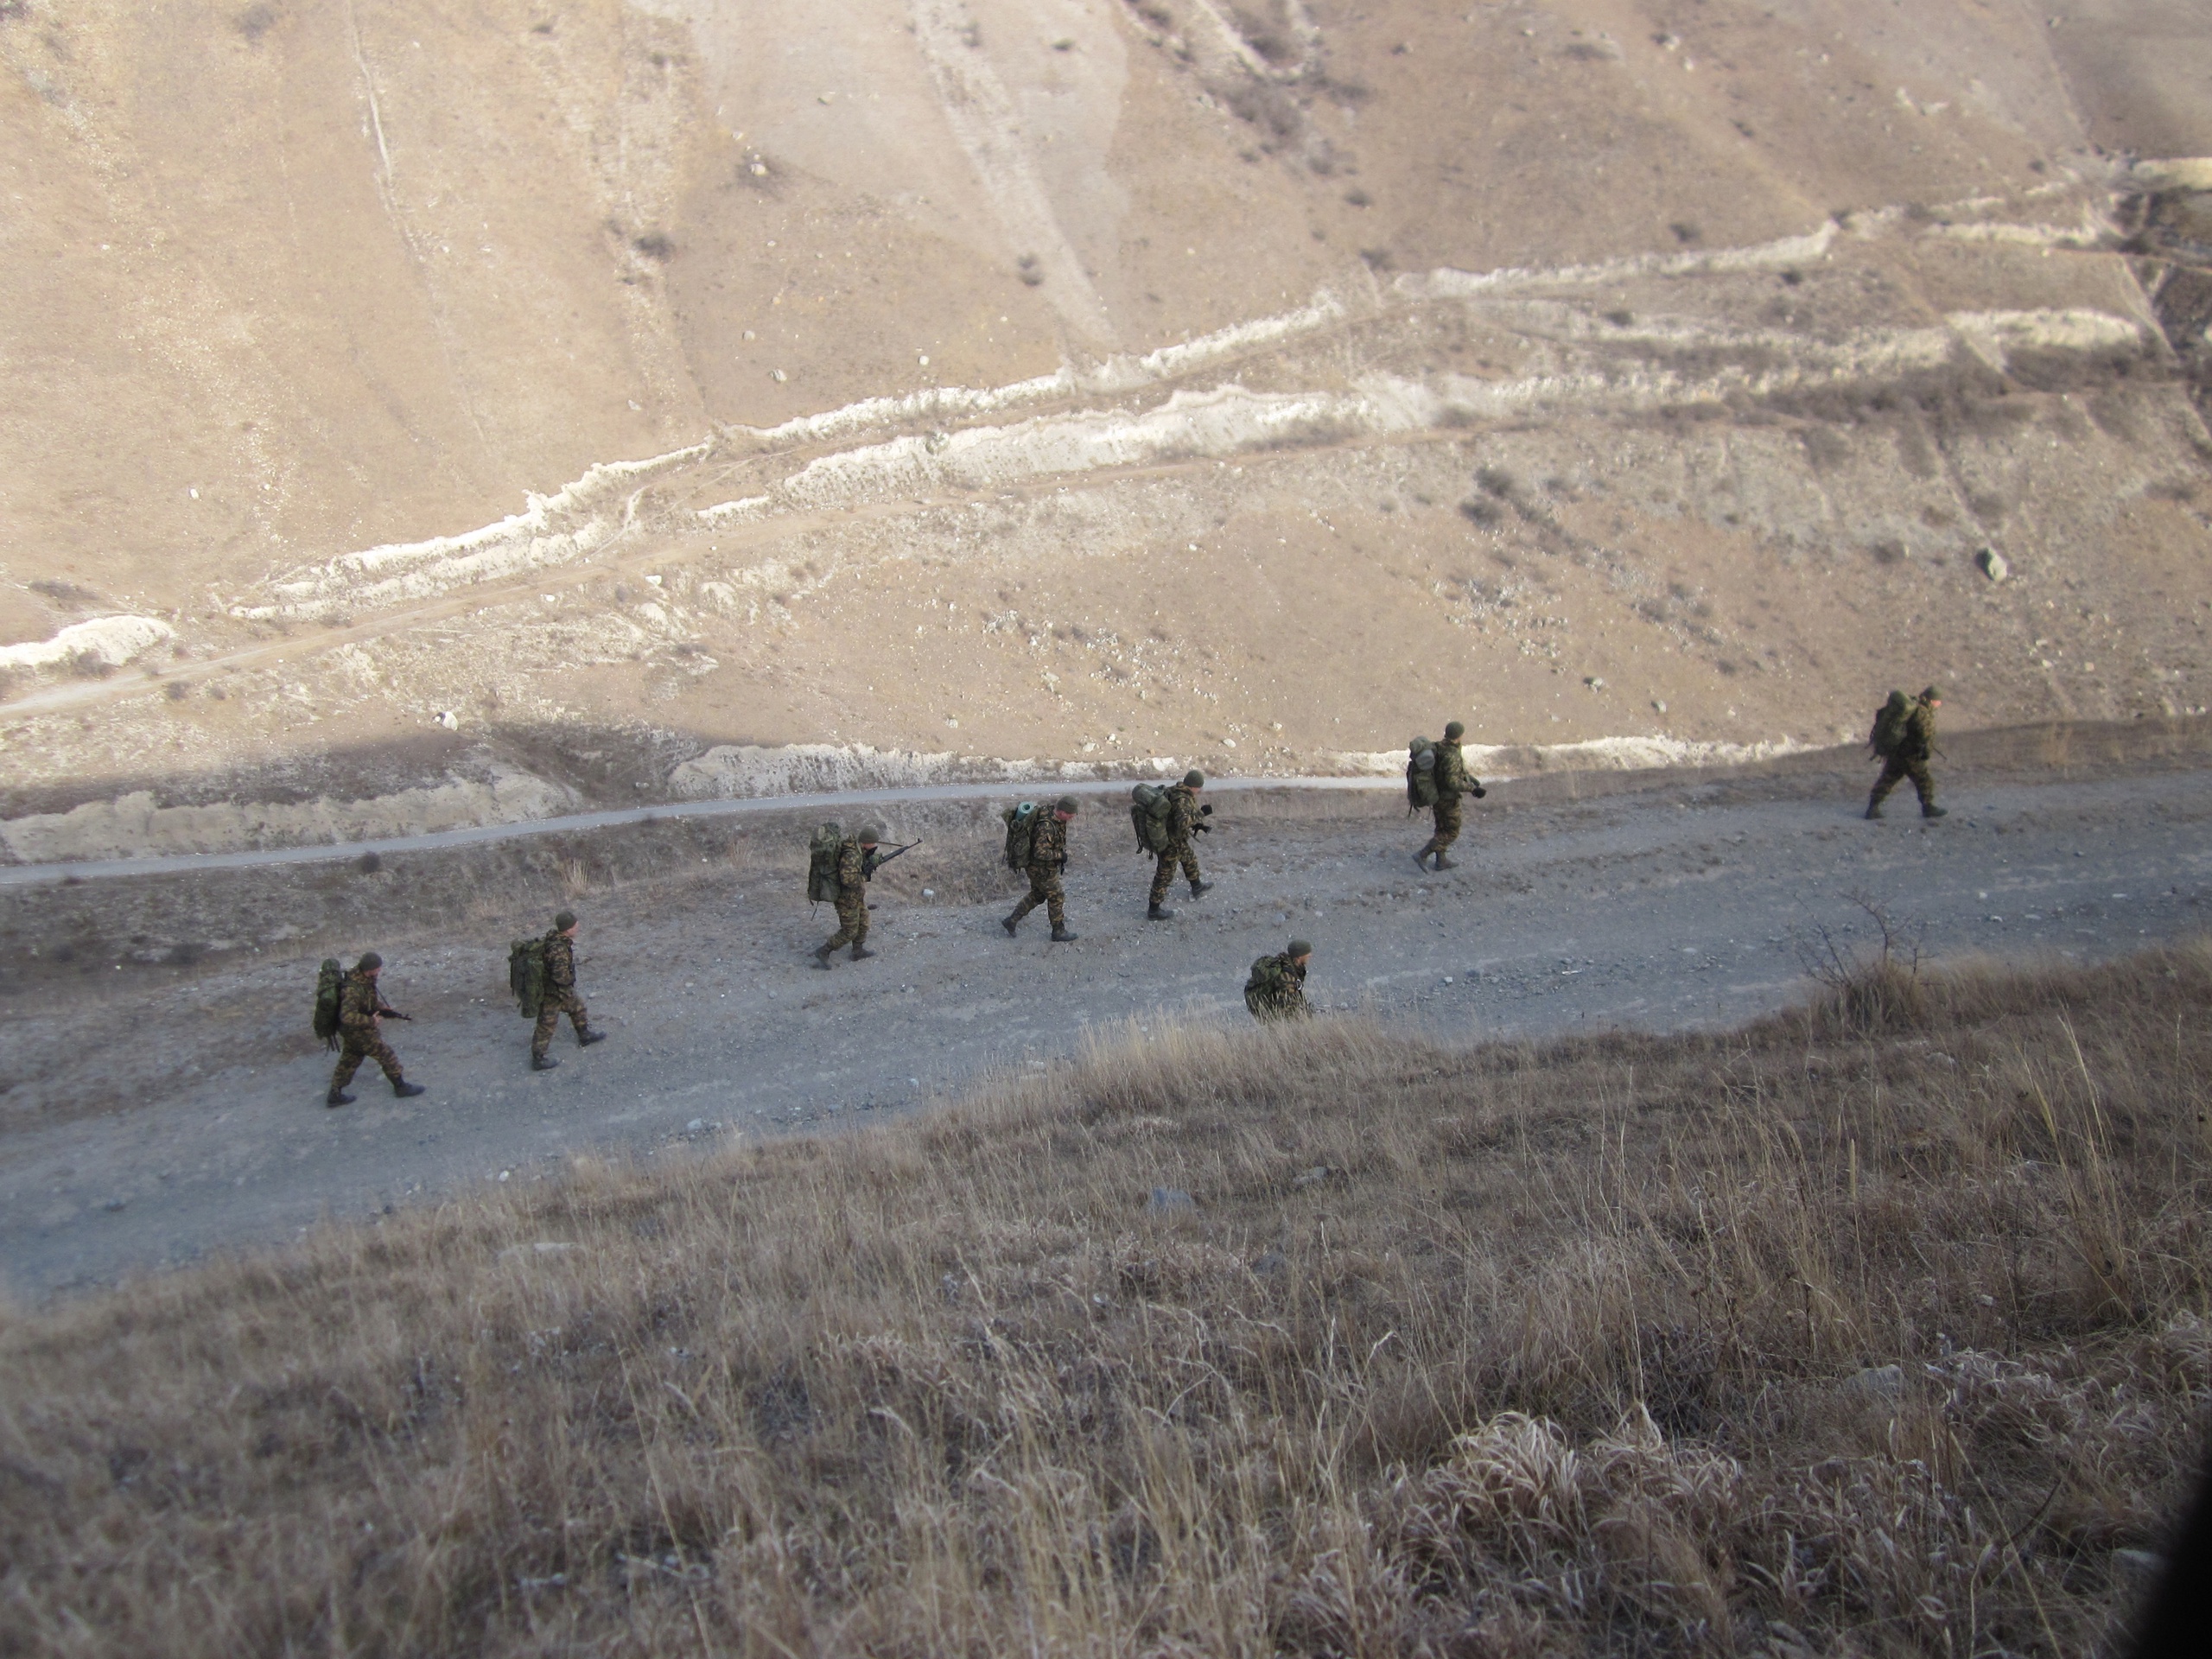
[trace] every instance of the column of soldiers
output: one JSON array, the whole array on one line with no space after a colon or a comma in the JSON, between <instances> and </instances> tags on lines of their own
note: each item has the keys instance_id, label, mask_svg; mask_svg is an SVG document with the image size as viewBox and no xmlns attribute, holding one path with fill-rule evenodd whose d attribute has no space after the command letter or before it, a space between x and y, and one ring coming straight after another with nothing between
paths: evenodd
<instances>
[{"instance_id":1,"label":"column of soldiers","mask_svg":"<svg viewBox=\"0 0 2212 1659\"><path fill-rule=\"evenodd\" d=\"M340 1050L327 1099L333 1108L353 1102L346 1087L365 1059L376 1062L399 1098L419 1096L424 1086L405 1080L399 1059L381 1035L380 1020L408 1018L385 1003L378 985L383 959L373 951L364 954L341 983L334 1045ZM1903 780L1914 783L1924 818L1942 818L1929 769L1941 696L1931 685L1909 702L1895 692L1877 721L1870 744L1885 764L1865 808L1866 819L1880 819L1883 802ZM1414 860L1423 870L1457 868L1447 852L1463 830L1463 796L1488 793L1465 764L1463 723L1454 719L1438 744L1414 739L1408 789L1414 800L1416 773L1431 779L1433 833ZM1023 865L1030 889L1001 924L1011 938L1029 912L1046 907L1053 944L1077 941L1067 925L1063 878L1068 863L1068 830L1079 808L1071 794L1039 811ZM531 1044L531 1068L547 1071L559 1065L548 1052L562 1014L568 1014L581 1047L601 1041L575 988L576 915L564 909L538 945L543 956L544 983ZM836 846L834 903L840 927L814 954L816 966L827 969L835 951L849 945L852 961L869 960L867 884L880 867L907 849L880 854L882 831L872 824ZM1211 831L1198 798L1207 779L1195 768L1166 791L1166 829L1147 895L1147 920L1174 919L1163 903L1179 868L1194 900L1211 890L1195 856L1193 836ZM1314 947L1307 940L1292 939L1284 950L1255 961L1243 990L1248 1010L1264 1023L1310 1018L1304 987Z\"/></svg>"}]
</instances>

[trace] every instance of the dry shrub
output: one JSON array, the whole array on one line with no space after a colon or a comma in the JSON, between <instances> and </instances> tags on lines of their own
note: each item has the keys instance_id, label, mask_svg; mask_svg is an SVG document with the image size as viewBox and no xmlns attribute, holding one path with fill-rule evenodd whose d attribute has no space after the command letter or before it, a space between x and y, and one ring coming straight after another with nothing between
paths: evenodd
<instances>
[{"instance_id":1,"label":"dry shrub","mask_svg":"<svg viewBox=\"0 0 2212 1659\"><path fill-rule=\"evenodd\" d=\"M0 1652L1114 1654L2084 1653L2109 1640L2121 1594L2112 1552L2153 1545L2212 1401L2202 1091L2212 1070L2212 950L2196 945L2090 970L1917 974L1911 1025L1875 1029L1822 1001L1735 1033L1446 1049L1376 1024L1106 1033L1073 1064L1012 1074L930 1116L835 1139L741 1147L664 1171L580 1162L563 1180L313 1236L296 1249L179 1273L0 1325ZM1190 1192L1195 1209L1148 1215L1157 1185Z\"/></svg>"}]
</instances>

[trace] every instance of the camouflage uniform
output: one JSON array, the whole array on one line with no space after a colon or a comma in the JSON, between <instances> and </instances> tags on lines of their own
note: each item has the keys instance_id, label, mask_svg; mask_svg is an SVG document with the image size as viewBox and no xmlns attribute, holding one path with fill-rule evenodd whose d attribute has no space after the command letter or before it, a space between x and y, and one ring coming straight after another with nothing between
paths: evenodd
<instances>
[{"instance_id":1,"label":"camouflage uniform","mask_svg":"<svg viewBox=\"0 0 2212 1659\"><path fill-rule=\"evenodd\" d=\"M1255 1018L1263 1021L1310 1018L1313 1011L1305 1000L1303 987L1308 969L1288 950L1256 963L1244 989L1245 1001Z\"/></svg>"},{"instance_id":2,"label":"camouflage uniform","mask_svg":"<svg viewBox=\"0 0 2212 1659\"><path fill-rule=\"evenodd\" d=\"M1869 800L1869 814L1872 814L1901 781L1910 779L1916 790L1923 815L1936 816L1935 791L1928 764L1935 746L1936 711L1924 694L1912 706L1897 749L1886 760Z\"/></svg>"},{"instance_id":3,"label":"camouflage uniform","mask_svg":"<svg viewBox=\"0 0 2212 1659\"><path fill-rule=\"evenodd\" d=\"M858 839L846 838L840 846L836 866L840 893L834 904L841 927L817 953L823 957L849 944L853 947L856 959L863 953L869 926L865 883L874 870L874 855L863 849Z\"/></svg>"},{"instance_id":4,"label":"camouflage uniform","mask_svg":"<svg viewBox=\"0 0 2212 1659\"><path fill-rule=\"evenodd\" d=\"M1179 783L1165 791L1168 811L1166 849L1159 855L1156 872L1149 890L1148 903L1155 908L1162 904L1179 864L1184 875L1196 889L1201 883L1200 869L1193 848L1193 839L1200 819L1197 791Z\"/></svg>"},{"instance_id":5,"label":"camouflage uniform","mask_svg":"<svg viewBox=\"0 0 2212 1659\"><path fill-rule=\"evenodd\" d=\"M393 1050L384 1041L375 1016L381 1012L390 1012L373 979L357 970L346 975L340 997L339 1019L340 1057L332 1078L329 1092L335 1096L351 1081L364 1059L374 1060L388 1080L396 1085L404 1081L401 1064Z\"/></svg>"},{"instance_id":6,"label":"camouflage uniform","mask_svg":"<svg viewBox=\"0 0 2212 1659\"><path fill-rule=\"evenodd\" d=\"M1416 856L1424 860L1433 855L1440 859L1461 832L1463 822L1463 794L1478 786L1467 770L1460 742L1448 739L1433 745L1436 760L1433 776L1437 798L1432 809L1434 828L1431 839Z\"/></svg>"},{"instance_id":7,"label":"camouflage uniform","mask_svg":"<svg viewBox=\"0 0 2212 1659\"><path fill-rule=\"evenodd\" d=\"M574 942L557 928L548 932L542 944L545 960L545 985L534 1029L531 1052L534 1061L546 1058L562 1013L568 1014L580 1041L589 1041L588 1010L576 994Z\"/></svg>"},{"instance_id":8,"label":"camouflage uniform","mask_svg":"<svg viewBox=\"0 0 2212 1659\"><path fill-rule=\"evenodd\" d=\"M1067 825L1050 810L1040 809L1026 868L1031 883L1030 891L1015 907L1010 920L1015 923L1041 904L1046 907L1052 929L1057 932L1065 928L1065 899L1060 875L1066 863Z\"/></svg>"}]
</instances>

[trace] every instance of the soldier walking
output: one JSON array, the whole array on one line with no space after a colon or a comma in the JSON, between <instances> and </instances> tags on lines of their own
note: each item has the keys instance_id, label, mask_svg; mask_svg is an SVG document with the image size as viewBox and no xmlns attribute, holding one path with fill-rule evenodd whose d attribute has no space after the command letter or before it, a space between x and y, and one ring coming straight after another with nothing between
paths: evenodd
<instances>
[{"instance_id":1,"label":"soldier walking","mask_svg":"<svg viewBox=\"0 0 2212 1659\"><path fill-rule=\"evenodd\" d=\"M576 994L574 944L579 921L574 912L564 910L556 914L552 927L541 943L544 961L544 993L539 1005L531 1044L531 1068L535 1071L554 1070L559 1064L548 1052L563 1012L569 1014L580 1046L588 1046L604 1039L607 1033L591 1029L587 1007Z\"/></svg>"},{"instance_id":2,"label":"soldier walking","mask_svg":"<svg viewBox=\"0 0 2212 1659\"><path fill-rule=\"evenodd\" d=\"M1935 749L1936 715L1942 702L1936 687L1926 686L1912 704L1893 747L1884 757L1884 768L1872 789L1864 817L1874 821L1883 817L1882 804L1901 780L1910 779L1918 795L1923 818L1934 819L1947 816L1947 809L1937 804L1928 763Z\"/></svg>"},{"instance_id":3,"label":"soldier walking","mask_svg":"<svg viewBox=\"0 0 2212 1659\"><path fill-rule=\"evenodd\" d=\"M868 825L856 836L845 838L840 844L836 858L837 894L834 903L840 926L836 932L814 952L817 967L829 971L832 953L849 944L851 959L857 962L877 955L865 945L870 925L865 885L876 868L880 830Z\"/></svg>"},{"instance_id":4,"label":"soldier walking","mask_svg":"<svg viewBox=\"0 0 2212 1659\"><path fill-rule=\"evenodd\" d=\"M1426 869L1433 854L1438 871L1457 868L1446 852L1462 831L1462 794L1482 798L1487 791L1467 769L1461 741L1465 728L1456 719L1446 725L1444 741L1433 746L1435 801L1433 807L1433 835L1416 856L1417 867Z\"/></svg>"},{"instance_id":5,"label":"soldier walking","mask_svg":"<svg viewBox=\"0 0 2212 1659\"><path fill-rule=\"evenodd\" d=\"M326 1104L334 1108L353 1103L355 1096L345 1090L364 1059L374 1059L391 1084L395 1096L404 1099L425 1093L424 1086L405 1081L399 1058L382 1038L378 1020L385 1016L402 1017L384 1001L377 983L384 963L378 953L365 952L344 982L340 994L339 1014L340 1057L332 1077Z\"/></svg>"},{"instance_id":6,"label":"soldier walking","mask_svg":"<svg viewBox=\"0 0 2212 1659\"><path fill-rule=\"evenodd\" d=\"M1159 855L1156 871L1149 890L1147 920L1172 920L1176 913L1163 907L1162 904L1179 863L1193 901L1210 890L1213 884L1202 880L1192 839L1195 833L1211 833L1211 826L1203 822L1203 815L1211 812L1211 807L1200 807L1198 798L1206 783L1203 772L1194 768L1186 772L1180 783L1165 791L1168 807L1166 847Z\"/></svg>"},{"instance_id":7,"label":"soldier walking","mask_svg":"<svg viewBox=\"0 0 2212 1659\"><path fill-rule=\"evenodd\" d=\"M1031 889L1001 924L1010 937L1015 936L1021 918L1041 904L1047 907L1052 942L1073 942L1078 938L1066 928L1062 876L1067 862L1066 841L1068 825L1078 807L1074 796L1064 796L1056 803L1051 813L1035 824L1026 868Z\"/></svg>"},{"instance_id":8,"label":"soldier walking","mask_svg":"<svg viewBox=\"0 0 2212 1659\"><path fill-rule=\"evenodd\" d=\"M1263 1022L1311 1018L1313 1010L1305 1000L1304 985L1313 946L1303 939L1293 939L1283 952L1256 960L1244 988L1244 997L1250 1014Z\"/></svg>"}]
</instances>

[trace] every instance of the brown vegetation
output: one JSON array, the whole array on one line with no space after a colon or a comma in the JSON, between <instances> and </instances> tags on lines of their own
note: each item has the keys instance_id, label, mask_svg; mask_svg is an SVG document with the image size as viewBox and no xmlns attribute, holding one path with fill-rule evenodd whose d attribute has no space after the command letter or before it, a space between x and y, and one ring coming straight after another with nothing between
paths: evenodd
<instances>
[{"instance_id":1,"label":"brown vegetation","mask_svg":"<svg viewBox=\"0 0 2212 1659\"><path fill-rule=\"evenodd\" d=\"M1891 976L1880 997L1838 995L1735 1034L1447 1050L1356 1020L1291 1031L1133 1030L1070 1066L1004 1079L929 1117L847 1137L745 1147L663 1172L580 1166L565 1181L315 1236L296 1251L173 1275L0 1325L0 1652L1531 1654L1565 1651L2082 1653L2107 1639L2124 1592L2113 1552L2151 1545L2196 1452L2211 1376L2203 1123L2212 950L2201 945L2087 971Z\"/></svg>"}]
</instances>

